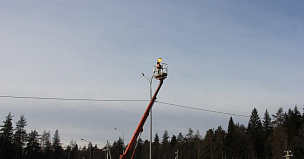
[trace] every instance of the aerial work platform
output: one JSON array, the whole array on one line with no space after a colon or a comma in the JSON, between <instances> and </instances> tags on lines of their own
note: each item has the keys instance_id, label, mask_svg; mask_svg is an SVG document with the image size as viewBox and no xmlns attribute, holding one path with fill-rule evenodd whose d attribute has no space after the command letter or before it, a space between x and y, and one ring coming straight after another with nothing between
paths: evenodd
<instances>
[{"instance_id":1,"label":"aerial work platform","mask_svg":"<svg viewBox=\"0 0 304 159\"><path fill-rule=\"evenodd\" d=\"M155 79L162 80L166 78L168 73L168 69L167 69L168 67L166 63L161 63L162 59L160 57L157 62L157 64L158 65L154 66L153 71L153 76Z\"/></svg>"}]
</instances>

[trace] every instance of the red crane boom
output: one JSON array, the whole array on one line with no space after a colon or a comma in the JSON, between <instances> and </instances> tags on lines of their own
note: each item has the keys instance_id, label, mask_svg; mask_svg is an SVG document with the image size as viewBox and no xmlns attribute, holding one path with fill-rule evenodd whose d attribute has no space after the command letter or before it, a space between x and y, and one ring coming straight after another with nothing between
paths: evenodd
<instances>
[{"instance_id":1,"label":"red crane boom","mask_svg":"<svg viewBox=\"0 0 304 159\"><path fill-rule=\"evenodd\" d=\"M155 92L149 104L146 109L146 110L141 119L131 139L124 153L120 157L120 159L127 159L129 155L130 157L131 152L134 148L136 141L139 135L143 130L143 127L145 123L147 118L149 115L150 110L155 102L156 98L157 95L163 83L163 79L160 79L160 81L158 87Z\"/></svg>"}]
</instances>

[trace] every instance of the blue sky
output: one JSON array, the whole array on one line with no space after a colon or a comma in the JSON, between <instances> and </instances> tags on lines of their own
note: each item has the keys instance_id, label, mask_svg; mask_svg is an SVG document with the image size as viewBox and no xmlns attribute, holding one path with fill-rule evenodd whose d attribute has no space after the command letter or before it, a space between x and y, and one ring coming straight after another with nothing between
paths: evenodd
<instances>
[{"instance_id":1,"label":"blue sky","mask_svg":"<svg viewBox=\"0 0 304 159\"><path fill-rule=\"evenodd\" d=\"M286 110L297 105L302 112L303 99L304 19L304 2L300 1L199 1L157 1L48 1L0 1L0 71L2 75L0 79L1 95L72 98L109 99L149 99L149 82L139 74L143 72L148 76L152 75L152 68L160 56L169 67L169 74L158 96L158 101L184 105L198 108L246 115L250 115L252 109L256 106L262 119L266 109L273 115L281 106ZM128 143L146 107L149 102L101 102L38 100L0 98L0 115L3 121L10 111L14 116L14 123L18 120L20 115L25 115L28 122L27 131L36 129L39 133L50 130L52 134L58 129L63 143L67 143L73 139L81 146L85 145L80 139L90 140L102 147L107 140L114 142L122 133L113 129L114 126L125 131L125 143ZM226 130L230 116L186 109L155 103L153 110L153 133L157 132L161 136L166 128L171 136L181 132L185 135L189 128L200 131L202 136L209 128L216 128L221 125ZM247 125L248 118L233 116L235 122ZM142 135L142 139L148 139L148 122ZM159 82L153 79L153 91Z\"/></svg>"}]
</instances>

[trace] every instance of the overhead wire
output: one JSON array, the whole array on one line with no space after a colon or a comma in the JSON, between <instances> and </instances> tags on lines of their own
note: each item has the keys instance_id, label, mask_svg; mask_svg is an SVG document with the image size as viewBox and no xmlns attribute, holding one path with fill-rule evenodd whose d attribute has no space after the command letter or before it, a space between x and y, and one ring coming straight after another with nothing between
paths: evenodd
<instances>
[{"instance_id":1,"label":"overhead wire","mask_svg":"<svg viewBox=\"0 0 304 159\"><path fill-rule=\"evenodd\" d=\"M183 105L168 103L166 102L156 101L157 103L173 106L183 108L189 109L202 111L214 113L228 115L230 115L244 117L251 117L249 116L240 114L230 113L219 111L217 111L205 109L193 107Z\"/></svg>"},{"instance_id":2,"label":"overhead wire","mask_svg":"<svg viewBox=\"0 0 304 159\"><path fill-rule=\"evenodd\" d=\"M104 99L106 100L101 99L97 99L81 98L65 98L49 97L41 97L25 96L0 96L0 98L7 98L24 99L30 99L47 100L55 100L72 101L85 101L102 102L126 102L143 101L150 101L148 100L132 100L118 99L120 100L112 99Z\"/></svg>"},{"instance_id":3,"label":"overhead wire","mask_svg":"<svg viewBox=\"0 0 304 159\"><path fill-rule=\"evenodd\" d=\"M101 102L136 102L151 101L149 100L138 100L134 99L130 100L122 99L99 99L81 98L66 98L48 97L43 97L25 96L16 96L2 95L0 98L5 98L22 99L26 99L45 100L53 100L72 101L82 101ZM250 117L250 116L239 114L225 112L199 108L183 105L176 104L164 102L159 101L155 101L158 103L171 106L183 108L202 111L219 114L236 116L245 117Z\"/></svg>"}]
</instances>

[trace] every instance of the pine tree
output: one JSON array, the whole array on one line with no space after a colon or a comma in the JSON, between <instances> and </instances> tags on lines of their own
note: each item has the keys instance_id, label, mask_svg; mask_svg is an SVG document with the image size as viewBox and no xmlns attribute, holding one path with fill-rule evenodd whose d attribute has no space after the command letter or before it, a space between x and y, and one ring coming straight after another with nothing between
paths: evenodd
<instances>
[{"instance_id":1,"label":"pine tree","mask_svg":"<svg viewBox=\"0 0 304 159\"><path fill-rule=\"evenodd\" d=\"M54 134L53 141L53 145L52 145L54 153L54 159L58 159L61 158L62 153L62 149L60 141L60 136L58 130L59 129L57 129Z\"/></svg>"},{"instance_id":2,"label":"pine tree","mask_svg":"<svg viewBox=\"0 0 304 159\"><path fill-rule=\"evenodd\" d=\"M14 137L14 145L16 150L15 154L15 158L17 159L22 158L22 150L24 145L25 145L27 134L25 128L26 125L27 127L27 122L24 116L22 115L21 114L20 119L16 124L16 127Z\"/></svg>"},{"instance_id":3,"label":"pine tree","mask_svg":"<svg viewBox=\"0 0 304 159\"><path fill-rule=\"evenodd\" d=\"M188 131L188 132L185 137L185 149L184 151L185 157L189 159L195 157L193 156L194 154L194 132L190 127Z\"/></svg>"},{"instance_id":4,"label":"pine tree","mask_svg":"<svg viewBox=\"0 0 304 159\"><path fill-rule=\"evenodd\" d=\"M155 159L159 159L160 157L160 143L158 133L156 133L154 138L153 147L152 145L153 152L152 150L153 154L152 152L152 158Z\"/></svg>"},{"instance_id":5,"label":"pine tree","mask_svg":"<svg viewBox=\"0 0 304 159\"><path fill-rule=\"evenodd\" d=\"M232 117L230 117L228 125L228 130L227 135L226 135L224 140L225 146L224 146L226 150L226 153L227 157L231 157L232 158L237 156L237 151L236 142L237 138L236 133L236 127L235 125Z\"/></svg>"},{"instance_id":6,"label":"pine tree","mask_svg":"<svg viewBox=\"0 0 304 159\"><path fill-rule=\"evenodd\" d=\"M298 156L301 154L301 150L302 148L297 144L301 127L301 115L297 108L297 106L295 106L294 110L289 109L288 112L285 117L285 121L284 126L286 131L287 143L287 149L293 151L294 156Z\"/></svg>"},{"instance_id":7,"label":"pine tree","mask_svg":"<svg viewBox=\"0 0 304 159\"><path fill-rule=\"evenodd\" d=\"M143 143L141 157L144 158L149 158L149 152L150 144L148 143L151 143L147 140L146 139Z\"/></svg>"},{"instance_id":8,"label":"pine tree","mask_svg":"<svg viewBox=\"0 0 304 159\"><path fill-rule=\"evenodd\" d=\"M12 155L14 154L13 139L13 132L12 119L13 117L10 112L7 117L6 115L6 120L2 122L5 124L1 126L0 133L0 145L1 143L0 152L1 158L10 159L16 156Z\"/></svg>"},{"instance_id":9,"label":"pine tree","mask_svg":"<svg viewBox=\"0 0 304 159\"><path fill-rule=\"evenodd\" d=\"M222 128L220 125L216 131L215 129L215 141L213 146L214 152L214 158L220 159L224 159L224 138L226 133Z\"/></svg>"},{"instance_id":10,"label":"pine tree","mask_svg":"<svg viewBox=\"0 0 304 159\"><path fill-rule=\"evenodd\" d=\"M137 144L135 153L134 158L135 159L141 159L142 157L143 144L143 140L139 137L138 139L138 143Z\"/></svg>"},{"instance_id":11,"label":"pine tree","mask_svg":"<svg viewBox=\"0 0 304 159\"><path fill-rule=\"evenodd\" d=\"M248 137L249 141L249 148L250 156L254 158L260 158L264 157L264 142L262 137L263 135L263 130L261 121L256 108L255 107L252 111L248 125L247 130Z\"/></svg>"},{"instance_id":12,"label":"pine tree","mask_svg":"<svg viewBox=\"0 0 304 159\"><path fill-rule=\"evenodd\" d=\"M77 141L72 140L71 141L67 149L68 157L70 159L78 159L78 155L79 157L78 152L78 146L76 142Z\"/></svg>"},{"instance_id":13,"label":"pine tree","mask_svg":"<svg viewBox=\"0 0 304 159\"><path fill-rule=\"evenodd\" d=\"M202 154L201 149L202 142L201 138L202 138L199 132L199 130L197 130L194 136L194 150L193 154L194 158L198 158L198 159L202 158Z\"/></svg>"},{"instance_id":14,"label":"pine tree","mask_svg":"<svg viewBox=\"0 0 304 159\"><path fill-rule=\"evenodd\" d=\"M39 159L41 157L40 154L39 136L38 132L35 129L34 131L32 131L28 134L28 138L27 149L26 147L27 151L27 154L28 158L35 159Z\"/></svg>"},{"instance_id":15,"label":"pine tree","mask_svg":"<svg viewBox=\"0 0 304 159\"><path fill-rule=\"evenodd\" d=\"M174 134L171 138L170 146L171 158L173 158L173 156L176 156L174 155L177 149L177 138Z\"/></svg>"},{"instance_id":16,"label":"pine tree","mask_svg":"<svg viewBox=\"0 0 304 159\"><path fill-rule=\"evenodd\" d=\"M273 126L272 125L271 117L270 116L267 109L266 110L264 115L263 124L263 129L266 135L269 137L270 133L271 134Z\"/></svg>"},{"instance_id":17,"label":"pine tree","mask_svg":"<svg viewBox=\"0 0 304 159\"><path fill-rule=\"evenodd\" d=\"M272 128L273 128L271 119L267 109L266 110L264 115L263 124L263 138L265 142L264 147L265 156L263 157L267 158L265 159L272 158L272 147L271 142Z\"/></svg>"},{"instance_id":18,"label":"pine tree","mask_svg":"<svg viewBox=\"0 0 304 159\"><path fill-rule=\"evenodd\" d=\"M185 149L184 151L185 147L184 149L185 145L184 147L185 140L183 134L180 132L177 137L176 150L178 150L179 154L179 158L183 159L185 155L184 156L185 152L184 153Z\"/></svg>"},{"instance_id":19,"label":"pine tree","mask_svg":"<svg viewBox=\"0 0 304 159\"><path fill-rule=\"evenodd\" d=\"M169 148L173 149L175 147L177 140L177 138L174 134L171 138L170 146L172 146Z\"/></svg>"},{"instance_id":20,"label":"pine tree","mask_svg":"<svg viewBox=\"0 0 304 159\"><path fill-rule=\"evenodd\" d=\"M123 140L119 137L120 138L116 141L114 141L113 146L111 148L111 154L113 158L119 158L120 154L121 156L123 152ZM136 151L135 158L137 158L138 157L141 150L142 142L141 137L140 139L139 137L138 142L136 146L136 150L135 153Z\"/></svg>"},{"instance_id":21,"label":"pine tree","mask_svg":"<svg viewBox=\"0 0 304 159\"><path fill-rule=\"evenodd\" d=\"M284 124L284 115L283 108L279 108L276 114L272 115L274 119L273 120L273 127L274 125L272 136L271 135L272 141L272 145L273 151L272 149L273 158L276 159L281 159L284 155L284 151L286 151L286 140Z\"/></svg>"},{"instance_id":22,"label":"pine tree","mask_svg":"<svg viewBox=\"0 0 304 159\"><path fill-rule=\"evenodd\" d=\"M247 140L246 131L246 127L244 125L236 124L235 127L235 139L234 144L235 142L234 146L236 149L236 158L246 158L246 156L248 156L246 149L248 139L247 141L246 138Z\"/></svg>"},{"instance_id":23,"label":"pine tree","mask_svg":"<svg viewBox=\"0 0 304 159\"><path fill-rule=\"evenodd\" d=\"M214 159L214 145L213 147L214 143L214 131L213 129L209 129L206 133L205 137L202 143L202 151L204 158L205 159Z\"/></svg>"},{"instance_id":24,"label":"pine tree","mask_svg":"<svg viewBox=\"0 0 304 159\"><path fill-rule=\"evenodd\" d=\"M300 153L298 155L299 158L304 158L304 125L302 125L299 135L298 139L297 142L298 140L298 145L300 148L299 149Z\"/></svg>"},{"instance_id":25,"label":"pine tree","mask_svg":"<svg viewBox=\"0 0 304 159\"><path fill-rule=\"evenodd\" d=\"M50 131L46 132L48 131L43 131L42 135L41 136L41 145L42 157L45 159L50 159L52 155L52 149L51 136Z\"/></svg>"},{"instance_id":26,"label":"pine tree","mask_svg":"<svg viewBox=\"0 0 304 159\"><path fill-rule=\"evenodd\" d=\"M161 150L161 158L164 159L169 159L170 157L170 147L169 138L170 138L168 134L168 132L169 131L165 130L162 138L162 142L160 152Z\"/></svg>"},{"instance_id":27,"label":"pine tree","mask_svg":"<svg viewBox=\"0 0 304 159\"><path fill-rule=\"evenodd\" d=\"M272 122L273 126L275 127L283 125L284 121L284 114L283 109L284 108L280 107L277 112L277 113L272 115L272 116L274 119Z\"/></svg>"}]
</instances>

